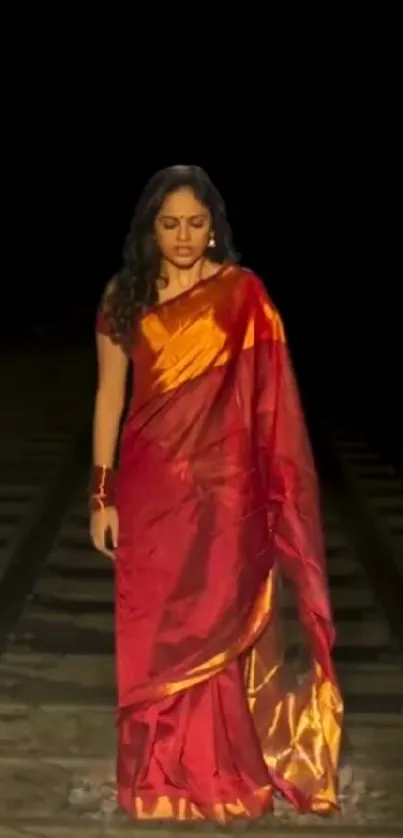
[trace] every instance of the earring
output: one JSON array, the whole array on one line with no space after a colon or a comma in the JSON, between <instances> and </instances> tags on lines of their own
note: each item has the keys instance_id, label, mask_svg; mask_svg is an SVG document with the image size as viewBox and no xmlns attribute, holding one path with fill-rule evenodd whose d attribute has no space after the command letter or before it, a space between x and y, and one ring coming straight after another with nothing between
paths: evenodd
<instances>
[{"instance_id":1,"label":"earring","mask_svg":"<svg viewBox=\"0 0 403 838\"><path fill-rule=\"evenodd\" d=\"M209 248L213 248L217 245L216 244L214 233L215 232L211 231L208 243L208 246Z\"/></svg>"}]
</instances>

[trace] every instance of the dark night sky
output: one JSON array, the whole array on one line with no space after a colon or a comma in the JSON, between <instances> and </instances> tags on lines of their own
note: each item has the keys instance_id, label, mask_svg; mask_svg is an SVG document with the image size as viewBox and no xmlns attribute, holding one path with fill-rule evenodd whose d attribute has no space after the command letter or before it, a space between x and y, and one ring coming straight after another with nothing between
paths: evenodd
<instances>
[{"instance_id":1,"label":"dark night sky","mask_svg":"<svg viewBox=\"0 0 403 838\"><path fill-rule=\"evenodd\" d=\"M58 136L41 154L41 167L30 171L32 206L23 220L19 233L23 241L26 218L32 213L33 225L28 231L29 262L34 271L34 282L27 285L20 306L32 306L42 316L53 317L61 311L95 303L107 279L119 265L121 247L139 190L155 169L173 162L194 161L206 167L225 197L236 243L245 263L263 275L273 297L290 323L305 321L308 331L318 331L318 339L331 335L335 340L352 340L354 353L358 348L358 338L382 341L391 339L391 327L397 313L396 302L400 290L393 237L398 225L391 200L390 173L381 148L376 151L361 125L343 142L343 130L314 143L315 124L301 142L273 143L268 148L236 147L234 157L225 158L220 151L203 156L194 148L163 157L147 149L147 138L134 149L127 137L125 144L109 134L96 142L96 124L67 148ZM35 196L40 195L42 208L35 207Z\"/></svg>"},{"instance_id":2,"label":"dark night sky","mask_svg":"<svg viewBox=\"0 0 403 838\"><path fill-rule=\"evenodd\" d=\"M6 243L11 263L10 279L3 286L2 333L14 332L27 320L69 320L82 305L93 309L108 278L119 265L121 247L137 196L145 181L157 168L177 162L195 162L205 167L225 196L237 246L245 263L262 275L281 310L298 354L309 348L306 363L328 369L341 393L343 381L371 401L374 381L378 400L387 397L390 411L395 409L396 374L388 370L398 357L401 316L399 307L401 274L397 240L398 232L396 165L398 153L397 114L392 84L379 80L378 65L341 76L338 71L323 80L316 74L316 87L299 87L279 115L262 99L245 114L243 100L210 117L205 130L197 130L197 121L161 120L150 94L141 103L127 98L127 88L114 79L104 86L105 73L97 79L89 72L82 77L60 73L55 97L47 73L27 80L16 116L7 123L9 151L2 160L8 182Z\"/></svg>"}]
</instances>

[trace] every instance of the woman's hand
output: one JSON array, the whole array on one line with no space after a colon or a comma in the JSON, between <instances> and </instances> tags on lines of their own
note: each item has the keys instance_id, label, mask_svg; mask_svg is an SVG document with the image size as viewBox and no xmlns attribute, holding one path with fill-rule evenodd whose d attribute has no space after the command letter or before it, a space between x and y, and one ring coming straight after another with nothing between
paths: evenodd
<instances>
[{"instance_id":1,"label":"woman's hand","mask_svg":"<svg viewBox=\"0 0 403 838\"><path fill-rule=\"evenodd\" d=\"M90 520L90 532L92 543L96 549L113 560L115 559L114 551L117 547L118 541L118 533L119 525L117 509L113 506L100 509L92 512Z\"/></svg>"}]
</instances>

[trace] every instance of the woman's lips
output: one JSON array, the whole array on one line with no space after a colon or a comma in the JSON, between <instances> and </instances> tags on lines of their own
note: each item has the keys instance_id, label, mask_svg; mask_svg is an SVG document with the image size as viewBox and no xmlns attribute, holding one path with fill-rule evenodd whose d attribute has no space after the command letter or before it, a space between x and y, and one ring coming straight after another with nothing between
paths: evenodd
<instances>
[{"instance_id":1,"label":"woman's lips","mask_svg":"<svg viewBox=\"0 0 403 838\"><path fill-rule=\"evenodd\" d=\"M192 248L187 246L178 246L175 248L175 252L179 255L186 256L191 255L192 251Z\"/></svg>"}]
</instances>

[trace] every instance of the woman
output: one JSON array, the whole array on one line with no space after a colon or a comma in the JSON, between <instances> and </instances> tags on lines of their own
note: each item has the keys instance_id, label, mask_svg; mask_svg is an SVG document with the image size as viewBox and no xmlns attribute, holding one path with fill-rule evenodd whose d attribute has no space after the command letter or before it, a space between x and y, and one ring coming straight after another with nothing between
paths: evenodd
<instances>
[{"instance_id":1,"label":"woman","mask_svg":"<svg viewBox=\"0 0 403 838\"><path fill-rule=\"evenodd\" d=\"M223 202L205 173L200 168L179 166L159 172L151 179L136 209L125 251L123 268L106 290L97 323L99 377L94 424L94 462L91 496L91 534L95 547L115 560L118 710L118 801L135 819L208 819L224 822L232 818L258 818L272 807L275 794L284 797L301 812L329 812L337 807L336 779L343 709L330 656L334 637L327 590L315 473L280 317L257 276L237 264ZM308 666L298 675L289 663L290 620L283 630L285 585L295 594L297 642L303 638ZM129 360L133 360L134 386L130 409L124 422L117 477L113 467Z\"/></svg>"}]
</instances>

